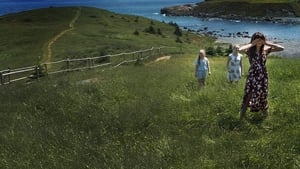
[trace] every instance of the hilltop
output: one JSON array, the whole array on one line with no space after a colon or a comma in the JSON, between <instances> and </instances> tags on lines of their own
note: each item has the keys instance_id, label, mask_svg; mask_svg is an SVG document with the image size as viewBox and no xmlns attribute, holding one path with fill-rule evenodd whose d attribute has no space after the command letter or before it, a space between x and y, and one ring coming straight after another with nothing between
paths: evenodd
<instances>
[{"instance_id":1,"label":"hilltop","mask_svg":"<svg viewBox=\"0 0 300 169\"><path fill-rule=\"evenodd\" d=\"M161 9L161 13L166 15L187 16L192 16L204 18L209 18L214 17L226 19L243 20L266 21L271 22L300 23L300 2L295 0L287 1L278 1L274 0L266 1L258 1L246 0L242 1L232 0L207 0L196 4L189 4L177 6L167 7Z\"/></svg>"}]
</instances>

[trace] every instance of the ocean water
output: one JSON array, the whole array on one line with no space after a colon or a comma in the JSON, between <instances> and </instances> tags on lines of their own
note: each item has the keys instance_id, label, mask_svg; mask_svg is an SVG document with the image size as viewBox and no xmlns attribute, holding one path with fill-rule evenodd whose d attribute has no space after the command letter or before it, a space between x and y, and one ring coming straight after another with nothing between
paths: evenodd
<instances>
[{"instance_id":1,"label":"ocean water","mask_svg":"<svg viewBox=\"0 0 300 169\"><path fill-rule=\"evenodd\" d=\"M88 6L100 8L123 14L130 14L142 16L152 19L167 22L174 22L184 29L190 29L196 31L206 29L209 31L214 33L218 37L218 41L222 42L237 43L248 43L250 38L226 37L230 34L235 34L238 32L247 32L250 36L255 32L259 31L265 34L269 40L282 44L285 48L285 51L280 53L283 55L289 57L300 57L300 24L290 24L268 23L243 21L215 19L205 19L193 17L179 17L165 16L160 14L160 9L169 6L185 4L194 4L203 0L64 0L30 0L26 1L22 0L0 0L0 15L40 8L46 8L52 6Z\"/></svg>"},{"instance_id":2,"label":"ocean water","mask_svg":"<svg viewBox=\"0 0 300 169\"><path fill-rule=\"evenodd\" d=\"M148 14L155 13L159 13L162 7L175 5L186 4L200 2L203 0L144 0L0 0L0 15L4 15L9 13L13 13L23 11L40 8L46 8L52 6L88 6L106 9L119 13L130 14L146 16L151 16Z\"/></svg>"}]
</instances>

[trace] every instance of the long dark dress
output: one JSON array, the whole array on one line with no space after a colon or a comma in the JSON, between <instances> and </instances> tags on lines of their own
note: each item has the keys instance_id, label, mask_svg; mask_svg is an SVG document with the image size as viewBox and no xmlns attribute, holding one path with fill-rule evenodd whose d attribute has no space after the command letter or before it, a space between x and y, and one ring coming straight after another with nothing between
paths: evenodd
<instances>
[{"instance_id":1,"label":"long dark dress","mask_svg":"<svg viewBox=\"0 0 300 169\"><path fill-rule=\"evenodd\" d=\"M268 99L267 101L268 93L268 74L266 66L267 55L269 52L265 53L261 54L251 54L251 55L248 53L250 65L244 91L244 95L243 99L242 108L243 109L250 107L250 111L254 112L261 111L267 111L268 107Z\"/></svg>"}]
</instances>

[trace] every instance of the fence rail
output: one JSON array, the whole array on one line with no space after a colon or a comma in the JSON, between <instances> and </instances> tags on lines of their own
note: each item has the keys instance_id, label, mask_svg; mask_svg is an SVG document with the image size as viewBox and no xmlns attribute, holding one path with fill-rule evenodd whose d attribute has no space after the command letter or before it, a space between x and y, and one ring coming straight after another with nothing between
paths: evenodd
<instances>
[{"instance_id":1,"label":"fence rail","mask_svg":"<svg viewBox=\"0 0 300 169\"><path fill-rule=\"evenodd\" d=\"M18 81L26 79L31 78L39 79L40 75L39 76L40 70L39 66L31 66L29 67L20 68L14 69L8 69L0 71L0 84L3 85ZM30 73L29 75L27 74Z\"/></svg>"},{"instance_id":2,"label":"fence rail","mask_svg":"<svg viewBox=\"0 0 300 169\"><path fill-rule=\"evenodd\" d=\"M169 47L164 46L160 47L153 47L149 49L141 50L132 52L128 52L111 55L109 55L94 57L83 58L67 59L58 61L48 62L37 65L26 67L14 69L9 68L4 70L0 70L0 85L3 85L22 80L29 79L38 79L44 74L48 75L53 74L89 69L101 67L111 66L115 68L121 65L145 60L150 58L150 57L163 55L164 54L172 54L181 52L181 50L174 47Z\"/></svg>"}]
</instances>

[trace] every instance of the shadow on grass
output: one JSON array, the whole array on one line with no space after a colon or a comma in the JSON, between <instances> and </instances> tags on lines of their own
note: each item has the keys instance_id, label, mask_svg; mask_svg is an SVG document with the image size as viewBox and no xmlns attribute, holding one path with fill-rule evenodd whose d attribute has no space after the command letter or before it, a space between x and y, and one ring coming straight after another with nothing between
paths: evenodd
<instances>
[{"instance_id":1,"label":"shadow on grass","mask_svg":"<svg viewBox=\"0 0 300 169\"><path fill-rule=\"evenodd\" d=\"M238 130L242 128L243 128L243 122L238 119L238 118L230 116L231 115L222 115L218 120L218 126L223 129L228 130Z\"/></svg>"},{"instance_id":2,"label":"shadow on grass","mask_svg":"<svg viewBox=\"0 0 300 169\"><path fill-rule=\"evenodd\" d=\"M226 130L228 130L235 131L248 129L249 126L247 125L251 124L254 125L260 128L265 120L265 117L260 113L249 113L249 115L246 119L245 121L241 121L239 118L228 115L224 115L218 118L218 126L223 129Z\"/></svg>"},{"instance_id":3,"label":"shadow on grass","mask_svg":"<svg viewBox=\"0 0 300 169\"><path fill-rule=\"evenodd\" d=\"M259 126L261 126L265 119L265 118L261 112L252 112L248 114L247 121L251 124Z\"/></svg>"}]
</instances>

